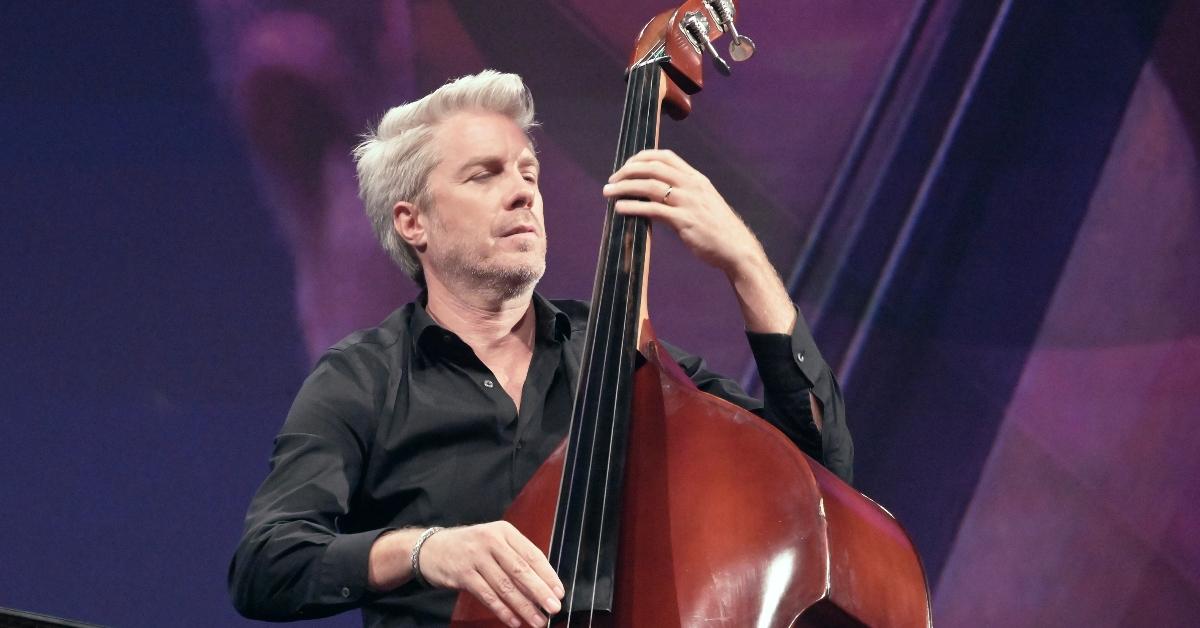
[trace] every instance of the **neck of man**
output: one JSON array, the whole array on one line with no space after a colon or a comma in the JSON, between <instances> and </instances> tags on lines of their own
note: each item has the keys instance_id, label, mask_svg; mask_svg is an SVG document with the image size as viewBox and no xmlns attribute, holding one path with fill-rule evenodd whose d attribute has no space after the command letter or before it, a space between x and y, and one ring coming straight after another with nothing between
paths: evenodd
<instances>
[{"instance_id":1,"label":"neck of man","mask_svg":"<svg viewBox=\"0 0 1200 628\"><path fill-rule=\"evenodd\" d=\"M518 292L497 290L478 286L459 286L443 281L434 274L426 273L427 302L426 310L439 325L453 332L479 353L501 350L516 344L532 348L534 338L535 314L532 304L533 284Z\"/></svg>"}]
</instances>

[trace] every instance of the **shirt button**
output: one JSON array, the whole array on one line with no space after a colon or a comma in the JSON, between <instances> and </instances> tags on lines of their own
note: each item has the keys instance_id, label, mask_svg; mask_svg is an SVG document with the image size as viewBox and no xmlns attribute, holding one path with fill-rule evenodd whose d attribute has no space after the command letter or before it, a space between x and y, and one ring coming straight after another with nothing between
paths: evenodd
<instances>
[{"instance_id":1,"label":"shirt button","mask_svg":"<svg viewBox=\"0 0 1200 628\"><path fill-rule=\"evenodd\" d=\"M345 598L349 598L351 594L351 590L347 587L343 587L340 592L342 597Z\"/></svg>"},{"instance_id":2,"label":"shirt button","mask_svg":"<svg viewBox=\"0 0 1200 628\"><path fill-rule=\"evenodd\" d=\"M805 361L805 351L804 353L803 351L796 354L796 359L801 363Z\"/></svg>"},{"instance_id":3,"label":"shirt button","mask_svg":"<svg viewBox=\"0 0 1200 628\"><path fill-rule=\"evenodd\" d=\"M488 388L493 388L494 386L494 382L490 379L486 379L483 381L483 385Z\"/></svg>"}]
</instances>

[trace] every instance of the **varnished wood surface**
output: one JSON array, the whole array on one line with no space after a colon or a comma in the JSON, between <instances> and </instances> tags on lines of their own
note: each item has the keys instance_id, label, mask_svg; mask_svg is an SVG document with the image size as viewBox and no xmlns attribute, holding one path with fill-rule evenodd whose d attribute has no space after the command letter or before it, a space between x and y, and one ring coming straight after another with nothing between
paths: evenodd
<instances>
[{"instance_id":1,"label":"varnished wood surface","mask_svg":"<svg viewBox=\"0 0 1200 628\"><path fill-rule=\"evenodd\" d=\"M929 609L923 573L906 534L886 512L797 450L785 436L757 416L697 390L657 345L651 342L648 360L635 375L630 459L625 489L614 616L597 617L594 625L656 627L836 625L927 626ZM563 457L561 447L527 485L505 517L539 546L548 549ZM470 595L462 595L455 611L454 626L503 626ZM578 616L571 625L590 625Z\"/></svg>"}]
</instances>

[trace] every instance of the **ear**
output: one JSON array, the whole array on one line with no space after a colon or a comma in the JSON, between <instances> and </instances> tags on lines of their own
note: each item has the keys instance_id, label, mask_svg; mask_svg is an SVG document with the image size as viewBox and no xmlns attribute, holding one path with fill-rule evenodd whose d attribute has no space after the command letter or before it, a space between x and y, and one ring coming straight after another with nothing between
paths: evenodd
<instances>
[{"instance_id":1,"label":"ear","mask_svg":"<svg viewBox=\"0 0 1200 628\"><path fill-rule=\"evenodd\" d=\"M427 241L427 234L425 221L422 213L418 207L409 201L399 201L393 208L393 228L400 238L419 251L424 251Z\"/></svg>"}]
</instances>

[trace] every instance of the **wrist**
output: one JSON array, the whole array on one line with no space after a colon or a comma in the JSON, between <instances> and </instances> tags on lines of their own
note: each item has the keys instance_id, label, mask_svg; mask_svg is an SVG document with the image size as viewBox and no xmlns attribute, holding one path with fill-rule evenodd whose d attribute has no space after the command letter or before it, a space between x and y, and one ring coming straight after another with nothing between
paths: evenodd
<instances>
[{"instance_id":1,"label":"wrist","mask_svg":"<svg viewBox=\"0 0 1200 628\"><path fill-rule=\"evenodd\" d=\"M410 564L412 576L419 584L429 588L430 584L426 579L421 569L421 553L427 541L436 534L443 531L444 527L434 526L424 530L417 538L413 544L410 554Z\"/></svg>"},{"instance_id":2,"label":"wrist","mask_svg":"<svg viewBox=\"0 0 1200 628\"><path fill-rule=\"evenodd\" d=\"M723 272L732 285L736 287L741 284L756 283L776 277L775 269L760 246L756 246L754 250L745 252L732 259L721 268Z\"/></svg>"},{"instance_id":3,"label":"wrist","mask_svg":"<svg viewBox=\"0 0 1200 628\"><path fill-rule=\"evenodd\" d=\"M368 557L368 572L367 583L369 588L378 592L388 591L396 588L408 581L412 577L410 560L412 547L423 529L406 528L386 532L379 536L371 547Z\"/></svg>"}]
</instances>

